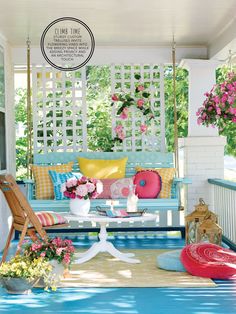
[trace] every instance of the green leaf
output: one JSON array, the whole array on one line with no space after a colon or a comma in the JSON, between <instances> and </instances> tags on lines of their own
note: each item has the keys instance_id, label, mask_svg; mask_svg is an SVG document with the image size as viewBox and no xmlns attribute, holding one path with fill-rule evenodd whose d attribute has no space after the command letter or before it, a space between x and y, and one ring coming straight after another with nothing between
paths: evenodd
<instances>
[{"instance_id":1,"label":"green leaf","mask_svg":"<svg viewBox=\"0 0 236 314\"><path fill-rule=\"evenodd\" d=\"M144 98L148 98L150 95L150 93L148 92L143 92L142 95Z\"/></svg>"},{"instance_id":2,"label":"green leaf","mask_svg":"<svg viewBox=\"0 0 236 314\"><path fill-rule=\"evenodd\" d=\"M136 80L140 80L141 79L141 75L139 74L135 74L134 76Z\"/></svg>"}]
</instances>

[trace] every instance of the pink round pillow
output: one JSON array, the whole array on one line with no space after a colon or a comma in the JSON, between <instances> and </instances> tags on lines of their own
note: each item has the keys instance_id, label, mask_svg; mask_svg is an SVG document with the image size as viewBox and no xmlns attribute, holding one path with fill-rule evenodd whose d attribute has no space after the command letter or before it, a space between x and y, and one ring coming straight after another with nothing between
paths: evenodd
<instances>
[{"instance_id":1,"label":"pink round pillow","mask_svg":"<svg viewBox=\"0 0 236 314\"><path fill-rule=\"evenodd\" d=\"M195 276L205 277L215 279L228 279L236 277L236 253L233 251L214 244L208 243L197 243L188 245L182 250L180 257L182 263L187 271L191 274Z\"/></svg>"},{"instance_id":2,"label":"pink round pillow","mask_svg":"<svg viewBox=\"0 0 236 314\"><path fill-rule=\"evenodd\" d=\"M136 173L134 177L134 185L136 185L136 195L140 198L157 198L161 190L161 188L162 184L160 175L155 171L148 170L144 170Z\"/></svg>"}]
</instances>

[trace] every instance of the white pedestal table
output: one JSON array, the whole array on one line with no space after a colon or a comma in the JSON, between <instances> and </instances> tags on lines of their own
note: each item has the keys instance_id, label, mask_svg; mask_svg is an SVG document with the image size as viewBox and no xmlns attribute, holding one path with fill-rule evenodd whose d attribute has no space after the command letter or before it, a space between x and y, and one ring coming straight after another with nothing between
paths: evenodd
<instances>
[{"instance_id":1,"label":"white pedestal table","mask_svg":"<svg viewBox=\"0 0 236 314\"><path fill-rule=\"evenodd\" d=\"M81 264L88 261L94 257L100 252L107 252L113 256L125 262L130 263L140 263L140 260L134 258L134 253L123 253L116 248L108 239L107 227L109 223L120 222L120 223L125 222L135 222L140 221L138 222L152 221L156 220L157 216L153 214L145 214L141 216L136 217L118 218L112 218L105 216L100 216L96 214L89 214L86 216L80 216L69 214L63 215L68 221L93 222L98 223L100 227L99 237L99 241L93 244L86 252L82 253L79 257L75 262L76 263Z\"/></svg>"}]
</instances>

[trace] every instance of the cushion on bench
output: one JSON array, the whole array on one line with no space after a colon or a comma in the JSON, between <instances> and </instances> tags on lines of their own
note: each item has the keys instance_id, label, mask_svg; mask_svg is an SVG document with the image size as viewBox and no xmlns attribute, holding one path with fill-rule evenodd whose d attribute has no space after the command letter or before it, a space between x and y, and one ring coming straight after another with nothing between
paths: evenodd
<instances>
[{"instance_id":1,"label":"cushion on bench","mask_svg":"<svg viewBox=\"0 0 236 314\"><path fill-rule=\"evenodd\" d=\"M45 166L31 165L31 167L35 182L35 195L36 199L52 199L54 198L54 194L53 185L48 172L50 170L54 170L61 173L66 172L70 172L72 171L73 163L75 162L70 162L66 164L65 164L49 166Z\"/></svg>"},{"instance_id":2,"label":"cushion on bench","mask_svg":"<svg viewBox=\"0 0 236 314\"><path fill-rule=\"evenodd\" d=\"M128 159L127 157L120 159L113 160L93 159L89 159L81 157L78 158L78 159L80 170L84 176L91 178L102 179L115 179L124 178L125 175L126 165Z\"/></svg>"},{"instance_id":3,"label":"cushion on bench","mask_svg":"<svg viewBox=\"0 0 236 314\"><path fill-rule=\"evenodd\" d=\"M142 170L144 171L139 171L134 177L134 183L136 187L135 191L138 197L141 198L157 198L161 190L162 184L160 175L155 171L147 170Z\"/></svg>"},{"instance_id":4,"label":"cushion on bench","mask_svg":"<svg viewBox=\"0 0 236 314\"><path fill-rule=\"evenodd\" d=\"M161 177L162 183L162 187L160 193L158 197L161 198L170 198L171 194L171 189L174 177L176 170L175 168L145 168L137 166L136 169L136 171L148 170L157 171Z\"/></svg>"}]
</instances>

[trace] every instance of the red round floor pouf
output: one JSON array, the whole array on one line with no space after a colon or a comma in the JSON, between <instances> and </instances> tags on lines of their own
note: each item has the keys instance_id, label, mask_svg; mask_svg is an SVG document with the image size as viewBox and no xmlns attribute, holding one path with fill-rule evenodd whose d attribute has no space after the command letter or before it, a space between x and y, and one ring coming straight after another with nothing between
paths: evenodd
<instances>
[{"instance_id":1,"label":"red round floor pouf","mask_svg":"<svg viewBox=\"0 0 236 314\"><path fill-rule=\"evenodd\" d=\"M199 243L187 245L182 251L180 257L182 263L187 271L191 274L195 276L205 277L215 279L229 279L236 278L236 252L228 249L223 248L217 245L208 243Z\"/></svg>"}]
</instances>

